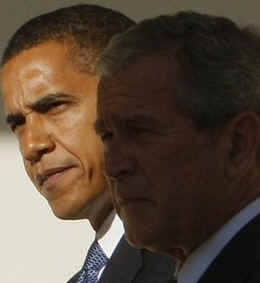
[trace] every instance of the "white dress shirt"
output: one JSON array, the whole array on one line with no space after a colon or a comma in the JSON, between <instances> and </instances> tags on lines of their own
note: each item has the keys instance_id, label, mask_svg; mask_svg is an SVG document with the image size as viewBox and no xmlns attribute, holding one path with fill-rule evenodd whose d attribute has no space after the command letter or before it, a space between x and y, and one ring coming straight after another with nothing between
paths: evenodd
<instances>
[{"instance_id":1,"label":"white dress shirt","mask_svg":"<svg viewBox=\"0 0 260 283\"><path fill-rule=\"evenodd\" d=\"M201 276L207 269L212 262L221 251L236 234L251 220L260 213L260 198L258 198L243 209L236 215L226 223L222 227L222 228L218 231L208 240L204 243L189 256L184 263L177 276L178 283L197 283Z\"/></svg>"},{"instance_id":2,"label":"white dress shirt","mask_svg":"<svg viewBox=\"0 0 260 283\"><path fill-rule=\"evenodd\" d=\"M120 219L117 214L113 211L104 222L99 229L96 234L96 239L107 257L110 259L111 256L116 247L124 233L124 229L122 221ZM104 266L100 271L98 275L98 279L99 278L103 272L105 268Z\"/></svg>"}]
</instances>

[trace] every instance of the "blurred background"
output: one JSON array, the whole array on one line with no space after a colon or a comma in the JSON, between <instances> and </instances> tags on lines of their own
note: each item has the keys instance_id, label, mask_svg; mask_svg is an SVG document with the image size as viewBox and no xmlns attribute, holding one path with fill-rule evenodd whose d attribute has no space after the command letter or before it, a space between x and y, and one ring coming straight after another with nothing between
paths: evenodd
<instances>
[{"instance_id":1,"label":"blurred background","mask_svg":"<svg viewBox=\"0 0 260 283\"><path fill-rule=\"evenodd\" d=\"M61 221L53 216L45 200L35 190L25 173L16 141L5 125L3 107L0 101L0 153L1 191L2 201L0 207L1 222L0 243L1 282L10 283L20 282L27 283L64 283L81 267L88 248L93 239L94 234L87 221ZM260 2L256 0L247 1L239 0L220 0L216 1L204 0L191 1L187 0L130 0L126 1L120 0L81 1L71 0L1 0L0 7L0 57L8 40L18 27L29 19L38 15L55 9L80 3L98 4L118 10L137 21L146 18L187 9L229 17L238 23L260 26Z\"/></svg>"}]
</instances>

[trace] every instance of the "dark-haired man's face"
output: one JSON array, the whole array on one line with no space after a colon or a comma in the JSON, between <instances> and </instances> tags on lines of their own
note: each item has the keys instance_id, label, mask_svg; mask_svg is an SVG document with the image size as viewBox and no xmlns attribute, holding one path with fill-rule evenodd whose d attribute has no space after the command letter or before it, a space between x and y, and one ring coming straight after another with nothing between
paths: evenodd
<instances>
[{"instance_id":1,"label":"dark-haired man's face","mask_svg":"<svg viewBox=\"0 0 260 283\"><path fill-rule=\"evenodd\" d=\"M204 236L203 231L209 232L217 224L212 221L212 213L220 214L223 207L227 202L223 191L224 185L223 152L222 148L215 145L209 135L196 129L192 120L181 115L176 109L174 102L177 69L173 62L169 63L168 57L160 56L147 56L122 70L113 77L102 77L100 83L98 91L98 119L95 126L98 134L102 137L105 147L105 165L107 173L111 177L111 189L113 201L119 215L123 220L127 237L130 243L138 247L145 247L152 250L174 254L181 259L189 252L187 248L198 243Z\"/></svg>"},{"instance_id":2,"label":"dark-haired man's face","mask_svg":"<svg viewBox=\"0 0 260 283\"><path fill-rule=\"evenodd\" d=\"M8 121L18 139L26 170L29 176L39 192L46 198L55 214L62 218L77 218L86 217L98 210L97 206L109 199L105 191L105 184L102 172L103 156L103 146L99 138L95 133L93 126L96 116L96 96L98 77L77 71L67 58L66 45L50 41L24 51L6 63L2 71L3 98Z\"/></svg>"}]
</instances>

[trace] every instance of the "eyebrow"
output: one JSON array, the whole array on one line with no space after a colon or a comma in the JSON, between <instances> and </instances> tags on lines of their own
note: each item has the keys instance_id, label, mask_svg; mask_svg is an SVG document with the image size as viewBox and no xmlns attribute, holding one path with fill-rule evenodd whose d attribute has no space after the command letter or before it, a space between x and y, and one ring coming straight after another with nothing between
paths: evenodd
<instances>
[{"instance_id":1,"label":"eyebrow","mask_svg":"<svg viewBox=\"0 0 260 283\"><path fill-rule=\"evenodd\" d=\"M42 112L46 111L52 104L61 100L62 99L68 98L71 96L70 95L63 93L52 93L54 94L49 94L28 105L28 108L36 111L41 113ZM16 125L21 125L25 123L25 116L23 113L19 112L17 113L11 113L7 115L6 119L6 123L12 127Z\"/></svg>"},{"instance_id":2,"label":"eyebrow","mask_svg":"<svg viewBox=\"0 0 260 283\"><path fill-rule=\"evenodd\" d=\"M142 124L140 125L148 125L153 128L157 126L158 128L158 122L155 118L142 114L138 114L128 117L124 117L124 121L122 123L121 121L118 123L123 125L126 124L130 124L133 122L138 122ZM94 124L94 128L97 134L97 135L101 135L105 130L106 128L105 124L103 120L99 118L98 117L96 121Z\"/></svg>"},{"instance_id":3,"label":"eyebrow","mask_svg":"<svg viewBox=\"0 0 260 283\"><path fill-rule=\"evenodd\" d=\"M62 99L69 98L70 96L70 95L63 93L56 93L52 94L49 94L41 98L29 105L27 106L31 109L39 112L43 112L47 110L50 106L51 105L56 102L60 101Z\"/></svg>"},{"instance_id":4,"label":"eyebrow","mask_svg":"<svg viewBox=\"0 0 260 283\"><path fill-rule=\"evenodd\" d=\"M20 125L25 123L25 116L21 113L17 113L15 114L8 114L6 119L6 123L12 127L12 126L16 125Z\"/></svg>"}]
</instances>

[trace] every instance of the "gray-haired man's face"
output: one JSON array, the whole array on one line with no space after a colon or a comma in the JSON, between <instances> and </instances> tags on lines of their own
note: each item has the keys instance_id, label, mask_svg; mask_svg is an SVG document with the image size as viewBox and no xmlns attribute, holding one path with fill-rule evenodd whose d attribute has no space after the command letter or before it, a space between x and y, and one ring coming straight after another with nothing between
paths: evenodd
<instances>
[{"instance_id":1,"label":"gray-haired man's face","mask_svg":"<svg viewBox=\"0 0 260 283\"><path fill-rule=\"evenodd\" d=\"M175 254L176 258L182 259L189 253L188 249L202 238L201 234L204 230L208 231L217 225L214 221L209 222L209 215L221 213L223 206L228 205L223 192L226 186L223 165L225 154L223 148L213 143L210 137L205 133L197 131L191 119L179 114L174 103L177 67L172 61L170 65L167 57L159 56L147 56L131 64L113 77L102 77L98 90L98 119L96 123L96 130L103 140L105 147L105 165L108 176L113 177L111 189L114 204L120 217L123 221L129 242L138 247L145 247L151 250Z\"/></svg>"}]
</instances>

